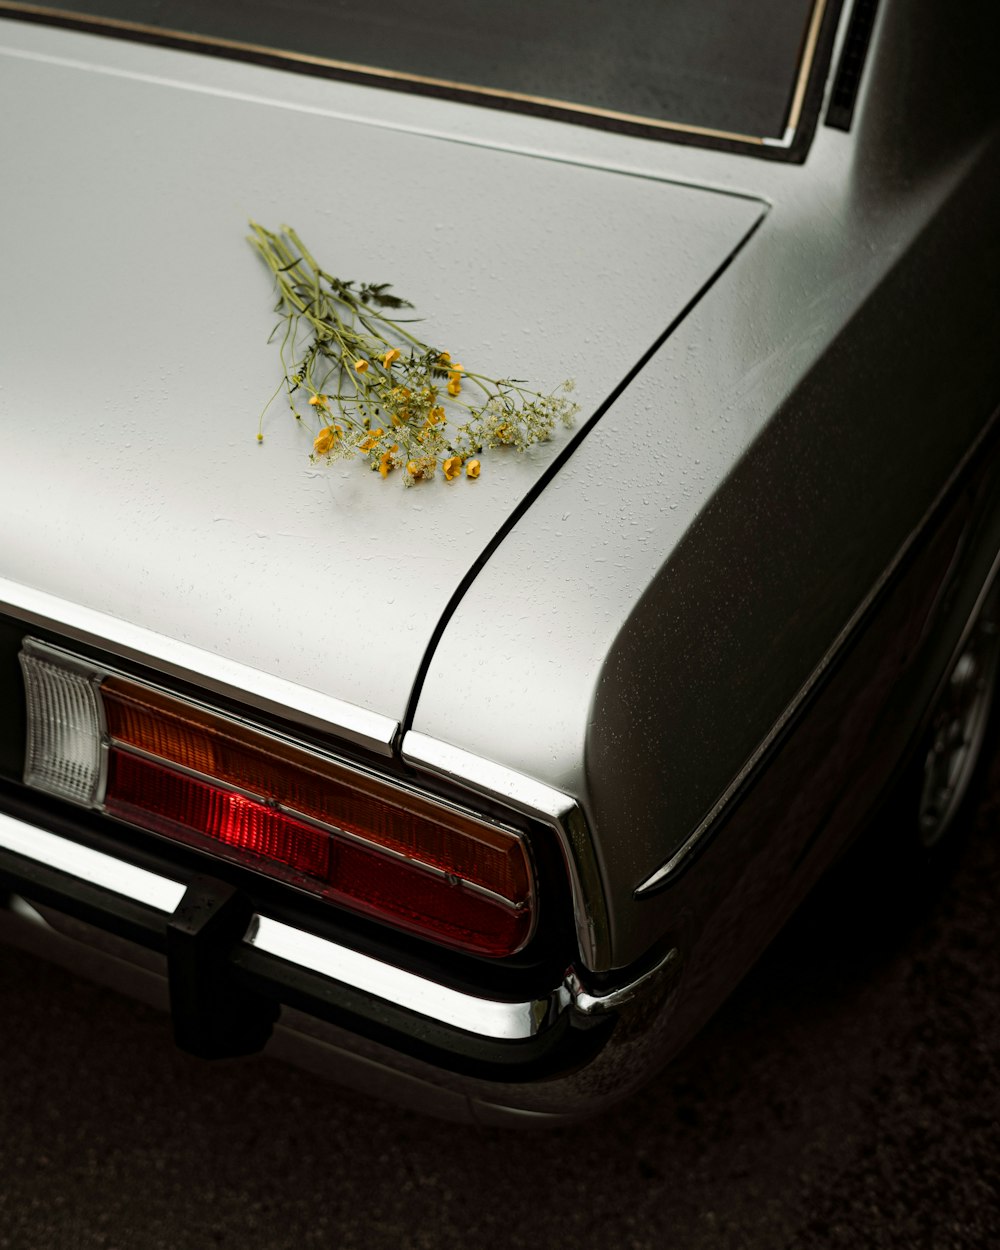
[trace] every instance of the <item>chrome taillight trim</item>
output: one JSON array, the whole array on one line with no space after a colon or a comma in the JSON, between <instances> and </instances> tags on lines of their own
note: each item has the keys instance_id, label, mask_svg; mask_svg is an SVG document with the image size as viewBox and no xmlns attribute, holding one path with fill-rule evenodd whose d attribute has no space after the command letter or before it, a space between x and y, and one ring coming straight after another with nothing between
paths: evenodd
<instances>
[{"instance_id":1,"label":"chrome taillight trim","mask_svg":"<svg viewBox=\"0 0 1000 1250\"><path fill-rule=\"evenodd\" d=\"M611 968L610 932L606 902L593 844L583 811L575 798L529 776L424 734L411 730L404 735L401 746L402 757L408 763L428 775L447 779L474 793L487 797L550 826L559 844L570 883L578 946L584 967L593 972L605 972Z\"/></svg>"},{"instance_id":2,"label":"chrome taillight trim","mask_svg":"<svg viewBox=\"0 0 1000 1250\"><path fill-rule=\"evenodd\" d=\"M257 733L263 741L292 748L320 764L332 765L357 778L377 783L393 793L401 801L413 798L432 804L442 812L491 826L522 842L524 837L514 826L492 818L488 820L465 807L419 786L351 760L333 750L324 750L314 744L255 721L247 716L240 716L162 684L138 677L124 669L92 661L62 647L29 636L22 638L21 653L88 678L98 689L106 678L119 678L134 686L166 697L179 707L186 707L209 715L219 722ZM115 749L154 762L166 763L175 772L221 786L257 801L267 801L263 795L188 767L174 760L158 756L128 742L114 740ZM330 822L319 820L287 804L276 804L280 809L319 828L329 828L347 839L389 851ZM106 747L112 744L106 729L103 705L99 700L98 708ZM102 778L99 797L91 806L101 806L106 778ZM499 898L485 887L475 887L482 893Z\"/></svg>"},{"instance_id":3,"label":"chrome taillight trim","mask_svg":"<svg viewBox=\"0 0 1000 1250\"><path fill-rule=\"evenodd\" d=\"M247 946L437 1022L488 1039L515 1041L538 1036L573 1000L564 983L557 985L548 996L535 1000L505 1002L467 994L363 954L345 946L262 915L254 915L243 939ZM0 848L169 915L177 909L186 891L187 885L37 827L0 812Z\"/></svg>"},{"instance_id":4,"label":"chrome taillight trim","mask_svg":"<svg viewBox=\"0 0 1000 1250\"><path fill-rule=\"evenodd\" d=\"M260 737L263 748L268 742L293 748L319 765L333 765L351 778L377 783L388 795L387 801L417 799L438 809L443 820L449 814L504 834L519 845L525 858L529 884L528 898L514 901L477 882L460 878L463 890L511 913L531 912L530 927L517 949L521 949L533 939L537 925L537 884L530 843L521 830L492 816L487 817L410 781L392 777L249 719L226 712L206 702L106 664L99 663L64 648L28 635L21 642L21 663L27 674L28 664L37 663L87 679L97 692L105 678L120 678L134 687L164 696L176 705L205 713L221 724L251 731ZM42 785L36 787L68 803L104 810L111 750L166 767L174 774L214 786L267 805L318 830L433 877L449 880L453 874L420 858L416 853L410 855L300 811L296 807L150 752L109 735L102 699L96 696L101 737L100 770L92 796L86 802ZM220 847L205 849L226 859ZM26 772L25 784L33 784ZM267 876L265 867L257 869Z\"/></svg>"},{"instance_id":5,"label":"chrome taillight trim","mask_svg":"<svg viewBox=\"0 0 1000 1250\"><path fill-rule=\"evenodd\" d=\"M18 583L0 577L0 612L31 625L111 653L118 658L152 668L168 679L183 680L206 691L293 722L311 730L331 734L385 757L391 757L399 728L396 720L260 671L221 656Z\"/></svg>"}]
</instances>

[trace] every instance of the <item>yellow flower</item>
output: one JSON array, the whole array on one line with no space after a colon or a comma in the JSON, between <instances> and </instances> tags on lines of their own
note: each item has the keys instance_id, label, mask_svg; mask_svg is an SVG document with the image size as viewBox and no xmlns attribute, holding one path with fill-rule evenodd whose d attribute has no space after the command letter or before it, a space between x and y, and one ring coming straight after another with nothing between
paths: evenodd
<instances>
[{"instance_id":1,"label":"yellow flower","mask_svg":"<svg viewBox=\"0 0 1000 1250\"><path fill-rule=\"evenodd\" d=\"M442 462L442 467L446 481L452 481L460 474L462 465L462 459L458 456L453 456Z\"/></svg>"},{"instance_id":2,"label":"yellow flower","mask_svg":"<svg viewBox=\"0 0 1000 1250\"><path fill-rule=\"evenodd\" d=\"M359 445L360 452L367 452L377 445L379 438L385 433L381 427L370 433Z\"/></svg>"},{"instance_id":3,"label":"yellow flower","mask_svg":"<svg viewBox=\"0 0 1000 1250\"><path fill-rule=\"evenodd\" d=\"M379 472L384 479L393 467L391 460L394 453L398 451L398 444L394 444L387 452L382 455L378 468Z\"/></svg>"},{"instance_id":4,"label":"yellow flower","mask_svg":"<svg viewBox=\"0 0 1000 1250\"><path fill-rule=\"evenodd\" d=\"M432 478L436 470L436 462L434 458L425 456L408 461L406 468L411 477L416 480Z\"/></svg>"},{"instance_id":5,"label":"yellow flower","mask_svg":"<svg viewBox=\"0 0 1000 1250\"><path fill-rule=\"evenodd\" d=\"M471 459L466 466L466 474L471 479L477 479L480 474L481 465L479 459Z\"/></svg>"},{"instance_id":6,"label":"yellow flower","mask_svg":"<svg viewBox=\"0 0 1000 1250\"><path fill-rule=\"evenodd\" d=\"M451 360L450 353L446 352L441 352L438 357L438 363L442 365L449 365Z\"/></svg>"},{"instance_id":7,"label":"yellow flower","mask_svg":"<svg viewBox=\"0 0 1000 1250\"><path fill-rule=\"evenodd\" d=\"M387 370L397 358L398 359L401 353L398 348L392 348L383 355L383 365Z\"/></svg>"},{"instance_id":8,"label":"yellow flower","mask_svg":"<svg viewBox=\"0 0 1000 1250\"><path fill-rule=\"evenodd\" d=\"M332 448L343 432L340 426L329 426L320 430L314 441L314 453L320 455L327 454Z\"/></svg>"},{"instance_id":9,"label":"yellow flower","mask_svg":"<svg viewBox=\"0 0 1000 1250\"><path fill-rule=\"evenodd\" d=\"M457 363L449 366L448 382L447 389L450 395L455 396L459 394L461 390L461 374L464 366Z\"/></svg>"},{"instance_id":10,"label":"yellow flower","mask_svg":"<svg viewBox=\"0 0 1000 1250\"><path fill-rule=\"evenodd\" d=\"M443 407L436 406L431 409L426 421L427 426L443 423L445 419L445 412Z\"/></svg>"},{"instance_id":11,"label":"yellow flower","mask_svg":"<svg viewBox=\"0 0 1000 1250\"><path fill-rule=\"evenodd\" d=\"M316 394L311 396L308 402L310 406L319 407L327 407L327 396L320 394Z\"/></svg>"},{"instance_id":12,"label":"yellow flower","mask_svg":"<svg viewBox=\"0 0 1000 1250\"><path fill-rule=\"evenodd\" d=\"M354 367L355 371L361 374L367 371L369 367L369 362L364 359L359 359L355 362Z\"/></svg>"},{"instance_id":13,"label":"yellow flower","mask_svg":"<svg viewBox=\"0 0 1000 1250\"><path fill-rule=\"evenodd\" d=\"M258 433L257 435L257 439L258 443L262 443L264 438L263 434L262 433Z\"/></svg>"}]
</instances>

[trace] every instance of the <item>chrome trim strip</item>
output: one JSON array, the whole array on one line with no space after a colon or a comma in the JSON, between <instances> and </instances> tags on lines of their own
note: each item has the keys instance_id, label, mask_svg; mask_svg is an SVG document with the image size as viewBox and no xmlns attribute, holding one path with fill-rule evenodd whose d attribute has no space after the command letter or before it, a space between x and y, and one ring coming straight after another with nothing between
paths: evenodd
<instances>
[{"instance_id":1,"label":"chrome trim strip","mask_svg":"<svg viewBox=\"0 0 1000 1250\"><path fill-rule=\"evenodd\" d=\"M678 948L671 948L653 967L633 981L602 994L593 994L587 991L574 969L568 969L564 984L571 998L575 1010L585 1016L602 1014L614 1011L631 1002L643 991L661 990L674 980L680 968L680 953Z\"/></svg>"},{"instance_id":2,"label":"chrome trim strip","mask_svg":"<svg viewBox=\"0 0 1000 1250\"><path fill-rule=\"evenodd\" d=\"M389 758L399 729L397 721L260 671L188 644L12 581L0 577L0 611L35 627L47 629L67 639L85 643L155 670L168 677L187 681L214 693L318 731L331 734Z\"/></svg>"},{"instance_id":3,"label":"chrome trim strip","mask_svg":"<svg viewBox=\"0 0 1000 1250\"><path fill-rule=\"evenodd\" d=\"M999 408L984 425L979 435L956 466L917 524L910 532L880 576L838 634L834 641L733 780L673 855L635 888L632 897L639 899L653 893L679 871L718 817L758 766L773 742L804 703L825 672L832 664L855 632L922 533L930 523L932 517L1000 420Z\"/></svg>"},{"instance_id":4,"label":"chrome trim strip","mask_svg":"<svg viewBox=\"0 0 1000 1250\"><path fill-rule=\"evenodd\" d=\"M398 1005L416 1013L471 1033L500 1040L518 1040L535 1036L562 1006L558 991L547 1000L509 1003L479 998L449 988L309 933L265 917L255 916L243 941L256 949Z\"/></svg>"},{"instance_id":5,"label":"chrome trim strip","mask_svg":"<svg viewBox=\"0 0 1000 1250\"><path fill-rule=\"evenodd\" d=\"M405 761L427 773L454 781L476 793L498 800L525 815L544 821L552 828L558 840L569 875L578 942L584 967L601 973L610 969L610 936L605 898L592 841L583 811L574 798L529 776L411 729L403 736L400 753Z\"/></svg>"},{"instance_id":6,"label":"chrome trim strip","mask_svg":"<svg viewBox=\"0 0 1000 1250\"><path fill-rule=\"evenodd\" d=\"M806 36L800 61L800 67L786 124L782 146L789 146L799 126L807 86L818 44L820 31L828 0L819 0L814 5Z\"/></svg>"},{"instance_id":7,"label":"chrome trim strip","mask_svg":"<svg viewBox=\"0 0 1000 1250\"><path fill-rule=\"evenodd\" d=\"M0 812L0 847L29 859L168 914L176 910L186 890L185 885L132 865L106 854L25 823Z\"/></svg>"},{"instance_id":8,"label":"chrome trim strip","mask_svg":"<svg viewBox=\"0 0 1000 1250\"><path fill-rule=\"evenodd\" d=\"M6 906L10 912L38 926L49 928L48 923L42 915L24 899L17 894L9 896Z\"/></svg>"}]
</instances>

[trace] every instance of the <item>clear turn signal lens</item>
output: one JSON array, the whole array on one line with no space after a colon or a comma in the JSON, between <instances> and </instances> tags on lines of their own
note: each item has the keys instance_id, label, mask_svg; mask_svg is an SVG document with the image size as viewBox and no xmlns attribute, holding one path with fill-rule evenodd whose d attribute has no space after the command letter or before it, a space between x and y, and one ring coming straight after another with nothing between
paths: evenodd
<instances>
[{"instance_id":1,"label":"clear turn signal lens","mask_svg":"<svg viewBox=\"0 0 1000 1250\"><path fill-rule=\"evenodd\" d=\"M101 746L102 728L100 706L94 678L87 673L53 663L22 650L20 658L25 687L28 725L24 778L26 784L73 802L90 806L98 800L102 774Z\"/></svg>"}]
</instances>

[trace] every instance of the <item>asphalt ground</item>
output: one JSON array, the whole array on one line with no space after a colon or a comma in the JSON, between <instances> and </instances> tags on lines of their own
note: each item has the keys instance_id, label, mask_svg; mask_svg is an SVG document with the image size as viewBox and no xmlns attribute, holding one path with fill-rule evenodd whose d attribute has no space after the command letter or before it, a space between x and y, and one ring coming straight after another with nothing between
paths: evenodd
<instances>
[{"instance_id":1,"label":"asphalt ground","mask_svg":"<svg viewBox=\"0 0 1000 1250\"><path fill-rule=\"evenodd\" d=\"M611 1114L576 1128L526 1134L458 1127L399 1111L268 1060L210 1067L174 1051L160 1015L14 951L0 955L0 1246L18 1250L288 1247L600 1247L792 1250L899 1247L951 1250L1000 1246L1000 952L997 940L997 887L1000 880L1000 765L994 766L988 792L953 869L916 889L888 865L855 854L814 895L691 1049L647 1089Z\"/></svg>"}]
</instances>

